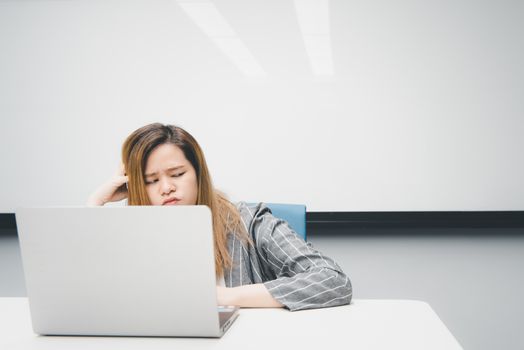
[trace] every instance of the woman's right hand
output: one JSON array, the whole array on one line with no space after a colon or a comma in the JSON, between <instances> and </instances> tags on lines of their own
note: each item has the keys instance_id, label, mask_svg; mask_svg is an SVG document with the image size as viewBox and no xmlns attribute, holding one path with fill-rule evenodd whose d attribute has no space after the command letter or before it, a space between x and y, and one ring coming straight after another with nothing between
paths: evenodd
<instances>
[{"instance_id":1,"label":"woman's right hand","mask_svg":"<svg viewBox=\"0 0 524 350\"><path fill-rule=\"evenodd\" d=\"M102 206L109 202L119 201L124 199L128 197L127 183L129 180L125 173L124 163L121 163L116 173L109 181L105 183L89 196L87 203L87 206Z\"/></svg>"}]
</instances>

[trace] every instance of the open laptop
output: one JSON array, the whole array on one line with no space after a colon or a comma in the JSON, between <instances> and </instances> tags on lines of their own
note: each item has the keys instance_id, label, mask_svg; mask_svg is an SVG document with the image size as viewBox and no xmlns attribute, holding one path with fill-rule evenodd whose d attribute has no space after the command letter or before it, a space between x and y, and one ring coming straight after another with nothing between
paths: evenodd
<instances>
[{"instance_id":1,"label":"open laptop","mask_svg":"<svg viewBox=\"0 0 524 350\"><path fill-rule=\"evenodd\" d=\"M151 336L221 337L238 315L238 307L217 307L216 283L211 211L207 206L128 206L124 207L70 207L18 208L16 217L27 291L34 333L45 335Z\"/></svg>"}]
</instances>

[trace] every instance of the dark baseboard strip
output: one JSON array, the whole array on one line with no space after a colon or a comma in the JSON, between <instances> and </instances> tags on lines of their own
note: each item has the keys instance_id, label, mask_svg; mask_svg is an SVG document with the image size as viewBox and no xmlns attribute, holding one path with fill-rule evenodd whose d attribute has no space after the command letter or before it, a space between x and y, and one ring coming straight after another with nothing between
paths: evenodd
<instances>
[{"instance_id":1,"label":"dark baseboard strip","mask_svg":"<svg viewBox=\"0 0 524 350\"><path fill-rule=\"evenodd\" d=\"M431 212L426 212L307 212L307 219L308 226L320 227L325 226L364 227L520 227L524 228L524 211L445 211Z\"/></svg>"},{"instance_id":2,"label":"dark baseboard strip","mask_svg":"<svg viewBox=\"0 0 524 350\"><path fill-rule=\"evenodd\" d=\"M308 227L325 227L329 226L338 227L503 227L524 228L524 211L447 211L431 212L426 212L307 212L306 219ZM15 215L11 213L0 213L0 229L4 232L13 230L16 231L16 226Z\"/></svg>"},{"instance_id":3,"label":"dark baseboard strip","mask_svg":"<svg viewBox=\"0 0 524 350\"><path fill-rule=\"evenodd\" d=\"M16 227L15 214L11 213L0 213L0 229L4 230L16 230Z\"/></svg>"}]
</instances>

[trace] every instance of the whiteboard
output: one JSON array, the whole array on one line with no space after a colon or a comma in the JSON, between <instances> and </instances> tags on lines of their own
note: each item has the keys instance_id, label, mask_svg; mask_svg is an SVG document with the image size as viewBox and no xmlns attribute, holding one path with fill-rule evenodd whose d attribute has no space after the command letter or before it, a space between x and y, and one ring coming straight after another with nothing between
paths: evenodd
<instances>
[{"instance_id":1,"label":"whiteboard","mask_svg":"<svg viewBox=\"0 0 524 350\"><path fill-rule=\"evenodd\" d=\"M83 204L93 190L112 175L118 165L122 142L133 130L151 122L175 124L187 129L202 145L215 185L234 200L305 203L309 211L395 211L524 210L524 138L524 39L523 4L512 1L443 0L438 2L394 1L199 1L0 1L0 150L1 154L0 212L11 213L21 206ZM226 47L237 48L236 57ZM211 18L207 24L198 21Z\"/></svg>"}]
</instances>

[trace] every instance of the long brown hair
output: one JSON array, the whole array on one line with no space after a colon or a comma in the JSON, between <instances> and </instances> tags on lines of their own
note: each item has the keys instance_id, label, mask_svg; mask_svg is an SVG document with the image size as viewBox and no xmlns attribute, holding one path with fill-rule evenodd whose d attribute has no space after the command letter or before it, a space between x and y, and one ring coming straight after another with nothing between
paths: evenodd
<instances>
[{"instance_id":1,"label":"long brown hair","mask_svg":"<svg viewBox=\"0 0 524 350\"><path fill-rule=\"evenodd\" d=\"M215 262L217 276L222 276L225 268L231 267L232 261L227 248L227 238L228 234L236 233L249 244L253 244L241 220L239 211L226 197L223 193L214 189L203 152L195 139L187 131L177 126L154 123L139 128L127 137L122 147L122 159L128 179L128 205L151 205L145 186L145 169L149 155L158 146L164 144L172 144L180 148L186 158L195 169L198 187L197 198L197 205L205 205L209 207L212 213L213 230L214 234Z\"/></svg>"}]
</instances>

